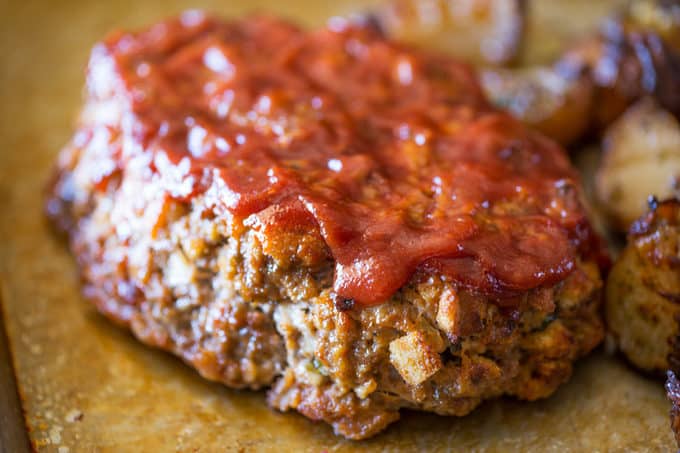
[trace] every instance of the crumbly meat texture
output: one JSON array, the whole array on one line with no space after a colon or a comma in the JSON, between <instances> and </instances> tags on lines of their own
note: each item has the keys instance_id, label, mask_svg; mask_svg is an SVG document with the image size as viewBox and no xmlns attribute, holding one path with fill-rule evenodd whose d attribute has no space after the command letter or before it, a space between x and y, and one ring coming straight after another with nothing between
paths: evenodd
<instances>
[{"instance_id":1,"label":"crumbly meat texture","mask_svg":"<svg viewBox=\"0 0 680 453\"><path fill-rule=\"evenodd\" d=\"M187 206L170 199L131 170L106 193L95 193L77 185L77 175L89 164L86 155L96 150L71 149L73 168L62 168L54 193L71 190L68 204L58 197L50 202L57 221L70 226L70 243L82 273L85 294L103 314L128 327L143 342L175 353L206 377L232 387L257 389L271 386L268 403L279 410L296 409L308 417L330 423L338 434L355 439L370 437L398 418L401 406L446 415L466 415L483 400L505 394L528 400L546 397L571 376L573 362L594 348L604 336L599 312L601 283L597 264L583 261L563 283L525 293L518 308L507 310L434 275L416 276L387 302L373 307L339 311L331 295L332 261L321 238L304 230L266 237L245 230L237 240L230 232L243 226L232 224L229 217L216 217L200 197ZM130 240L121 241L115 230L123 226L135 229Z\"/></svg>"},{"instance_id":2,"label":"crumbly meat texture","mask_svg":"<svg viewBox=\"0 0 680 453\"><path fill-rule=\"evenodd\" d=\"M650 372L662 373L671 367L680 365L680 361L673 357L680 357L678 338L680 331L680 201L672 199L662 202L651 200L651 210L632 225L627 246L615 263L608 277L606 288L606 316L608 326L620 349L635 366Z\"/></svg>"},{"instance_id":3,"label":"crumbly meat texture","mask_svg":"<svg viewBox=\"0 0 680 453\"><path fill-rule=\"evenodd\" d=\"M461 285L435 272L417 271L388 301L364 308L333 297L334 260L319 230L293 224L283 228L254 228L226 210L216 210L209 194L200 194L185 200L170 196L160 180L150 177L148 167L131 164L117 169L101 180L91 177L110 165L108 151L124 138L116 118L111 119L111 99L90 97L80 118L81 130L107 130L105 138L85 139L78 134L60 155L47 206L48 215L67 233L81 272L85 294L103 314L131 330L143 342L175 353L205 377L236 388L269 388L268 401L273 408L299 411L309 418L330 423L338 434L355 439L369 438L397 419L402 407L462 417L486 399L508 394L527 401L548 396L571 376L573 362L599 344L604 334L600 310L601 279L599 266L591 256L577 258L573 270L558 283L536 287L519 295L507 306L468 286Z\"/></svg>"}]
</instances>

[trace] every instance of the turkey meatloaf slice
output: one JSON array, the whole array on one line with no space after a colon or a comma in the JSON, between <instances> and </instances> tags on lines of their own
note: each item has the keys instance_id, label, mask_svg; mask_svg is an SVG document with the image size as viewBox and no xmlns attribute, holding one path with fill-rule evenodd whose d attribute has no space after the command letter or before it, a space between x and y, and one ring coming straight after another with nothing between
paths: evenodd
<instances>
[{"instance_id":1,"label":"turkey meatloaf slice","mask_svg":"<svg viewBox=\"0 0 680 453\"><path fill-rule=\"evenodd\" d=\"M60 154L47 205L48 216L66 232L81 271L85 294L104 315L129 328L142 342L176 353L205 377L236 388L269 388L269 405L281 410L295 409L311 419L327 421L338 434L355 439L368 438L399 418L400 407L461 416L486 399L506 394L529 400L548 396L570 376L574 362L601 342L599 244L583 212L578 179L561 148L487 105L472 71L463 64L386 41L376 31L333 20L328 27L311 33L267 16L226 23L191 11L137 33L114 33L94 48L88 69L87 98L75 135Z\"/></svg>"}]
</instances>

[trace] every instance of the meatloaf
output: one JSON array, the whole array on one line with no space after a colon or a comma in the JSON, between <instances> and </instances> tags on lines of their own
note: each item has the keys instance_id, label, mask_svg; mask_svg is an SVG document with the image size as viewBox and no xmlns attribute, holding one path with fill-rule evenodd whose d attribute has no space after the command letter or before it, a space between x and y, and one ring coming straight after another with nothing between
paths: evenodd
<instances>
[{"instance_id":1,"label":"meatloaf","mask_svg":"<svg viewBox=\"0 0 680 453\"><path fill-rule=\"evenodd\" d=\"M268 389L268 404L280 410L294 409L312 419L330 423L337 434L358 440L372 436L399 418L400 407L447 415L466 415L483 400L507 394L527 401L548 396L570 377L574 361L593 349L604 337L600 309L602 248L585 215L579 180L561 147L487 104L473 71L464 64L388 41L374 29L333 18L324 29L309 32L283 21L261 16L227 22L192 11L135 33L115 32L93 48L87 72L86 100L73 138L60 154L46 204L49 217L67 234L82 275L84 293L104 315L129 328L142 342L173 352L204 376L235 388Z\"/></svg>"}]
</instances>

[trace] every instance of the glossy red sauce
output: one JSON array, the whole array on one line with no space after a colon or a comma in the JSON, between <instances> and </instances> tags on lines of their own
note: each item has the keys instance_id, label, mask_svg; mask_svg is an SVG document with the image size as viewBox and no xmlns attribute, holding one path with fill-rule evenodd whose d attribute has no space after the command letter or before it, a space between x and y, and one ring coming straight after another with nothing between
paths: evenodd
<instances>
[{"instance_id":1,"label":"glossy red sauce","mask_svg":"<svg viewBox=\"0 0 680 453\"><path fill-rule=\"evenodd\" d=\"M320 230L336 262L334 288L337 295L366 305L382 302L397 291L417 270L431 271L500 299L566 278L592 234L578 199L577 179L563 150L488 105L473 71L463 64L386 41L374 31L334 21L325 29L307 32L282 21L260 17L228 23L187 12L180 19L163 22L137 34L116 33L94 49L87 81L91 98L113 99L124 112L121 129L123 148L110 151L120 169L134 154L145 153L170 196L187 201L199 193L208 194L216 210L225 209L252 226L274 218L284 228L292 223Z\"/></svg>"}]
</instances>

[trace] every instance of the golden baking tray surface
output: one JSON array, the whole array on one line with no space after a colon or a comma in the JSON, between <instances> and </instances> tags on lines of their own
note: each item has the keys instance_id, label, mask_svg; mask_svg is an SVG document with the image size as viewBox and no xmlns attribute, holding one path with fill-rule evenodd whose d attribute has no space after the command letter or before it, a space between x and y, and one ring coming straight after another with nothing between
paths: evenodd
<instances>
[{"instance_id":1,"label":"golden baking tray surface","mask_svg":"<svg viewBox=\"0 0 680 453\"><path fill-rule=\"evenodd\" d=\"M138 344L131 335L107 322L80 295L75 265L62 242L53 236L42 215L42 190L59 147L68 140L81 98L84 68L91 45L115 27L135 28L191 7L205 8L225 17L262 9L290 17L306 25L320 24L329 16L360 10L364 2L297 0L283 2L259 0L141 2L134 0L119 0L114 2L9 0L0 7L0 253L0 286L5 325L31 442L39 450L60 452L125 451L409 451L557 451L672 451L674 444L668 421L668 406L661 382L639 376L617 358L598 352L577 364L574 378L550 399L529 405L508 399L487 403L466 418L452 418L409 412L383 434L362 443L337 438L326 424L315 424L294 413L281 414L266 408L264 392L236 391L205 381L174 357ZM540 61L550 57L565 42L593 27L614 1L536 0L526 60ZM10 384L0 382L4 392Z\"/></svg>"}]
</instances>

